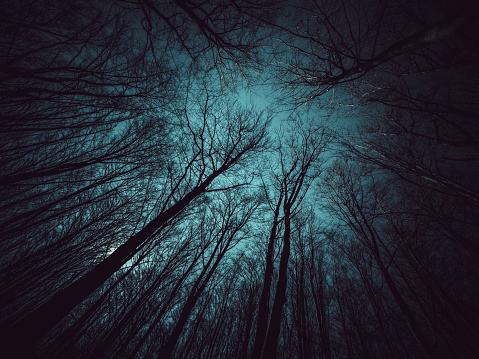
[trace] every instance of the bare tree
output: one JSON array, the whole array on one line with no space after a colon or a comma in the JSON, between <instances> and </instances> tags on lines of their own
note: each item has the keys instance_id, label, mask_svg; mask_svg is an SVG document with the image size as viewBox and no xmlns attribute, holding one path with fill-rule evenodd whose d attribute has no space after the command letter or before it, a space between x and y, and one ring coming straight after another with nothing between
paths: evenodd
<instances>
[{"instance_id":1,"label":"bare tree","mask_svg":"<svg viewBox=\"0 0 479 359\"><path fill-rule=\"evenodd\" d=\"M274 206L270 205L274 212L273 226L269 240L263 289L260 304L261 309L258 313L256 336L252 354L254 358L259 358L267 355L275 357L279 338L283 308L286 301L287 277L287 271L291 248L291 220L298 212L308 189L318 172L320 162L318 162L320 156L328 144L328 136L323 128L307 128L297 125L298 134L291 132L286 144L278 149L280 173L273 173L273 185L279 193ZM282 251L278 271L278 278L272 308L270 313L267 305L273 268L272 257L272 249L279 232L277 234L279 211L282 207L283 216L281 220L283 222ZM263 332L266 320L268 324L266 332Z\"/></svg>"},{"instance_id":2,"label":"bare tree","mask_svg":"<svg viewBox=\"0 0 479 359\"><path fill-rule=\"evenodd\" d=\"M209 119L210 112L203 112L204 117L200 121L197 129L193 129L193 123L188 124L191 150L180 146L180 158L184 156L185 161L168 180L167 187L169 192L163 200L163 204L159 208L159 214L141 229L122 244L112 253L94 268L77 280L64 288L9 330L11 338L22 338L33 343L37 340L57 322L106 280L143 247L152 237L156 233L177 216L196 198L206 192L214 179L226 173L233 167L242 161L262 149L265 139L265 129L262 116L239 111L225 113L225 118L221 119L216 118L212 124ZM211 110L208 104L205 109Z\"/></svg>"},{"instance_id":3,"label":"bare tree","mask_svg":"<svg viewBox=\"0 0 479 359\"><path fill-rule=\"evenodd\" d=\"M414 71L432 71L438 68L446 68L458 60L452 56L442 54L452 50L461 56L459 61L469 61L474 45L468 35L474 25L475 12L467 2L455 4L455 6L428 2L411 7L403 3L343 1L333 3L307 0L286 7L285 11L294 15L281 22L270 24L280 31L287 54L286 60L278 63L279 81L288 94L284 97L293 96L297 102L304 103L320 97L333 89L348 92L348 86L358 86L379 74L384 78L390 72L410 73L414 65ZM458 39L463 49L458 49L454 44Z\"/></svg>"}]
</instances>

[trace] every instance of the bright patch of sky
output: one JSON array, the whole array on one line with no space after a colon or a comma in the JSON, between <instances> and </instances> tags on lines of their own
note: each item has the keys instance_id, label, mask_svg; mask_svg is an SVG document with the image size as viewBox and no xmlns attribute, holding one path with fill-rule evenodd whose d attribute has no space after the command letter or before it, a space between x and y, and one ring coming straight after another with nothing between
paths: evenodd
<instances>
[{"instance_id":1,"label":"bright patch of sky","mask_svg":"<svg viewBox=\"0 0 479 359\"><path fill-rule=\"evenodd\" d=\"M246 106L251 105L260 110L267 109L272 105L272 99L267 94L264 88L259 87L253 90L249 90L248 88L244 88L238 91L238 100L242 105Z\"/></svg>"},{"instance_id":2,"label":"bright patch of sky","mask_svg":"<svg viewBox=\"0 0 479 359\"><path fill-rule=\"evenodd\" d=\"M279 127L282 121L288 118L291 113L285 106L278 105L277 97L275 95L275 90L269 85L257 85L253 87L243 87L237 91L238 99L239 104L246 107L252 107L259 111L264 111L272 114L273 118L271 124L272 128Z\"/></svg>"}]
</instances>

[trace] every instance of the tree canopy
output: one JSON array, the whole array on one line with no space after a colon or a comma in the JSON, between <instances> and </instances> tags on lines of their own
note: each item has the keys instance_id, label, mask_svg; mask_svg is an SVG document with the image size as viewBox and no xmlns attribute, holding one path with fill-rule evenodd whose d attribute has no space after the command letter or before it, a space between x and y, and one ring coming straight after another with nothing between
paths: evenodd
<instances>
[{"instance_id":1,"label":"tree canopy","mask_svg":"<svg viewBox=\"0 0 479 359\"><path fill-rule=\"evenodd\" d=\"M474 1L392 1L108 0L6 1L0 16L0 337L5 358L340 358L477 358L479 354L479 98L478 7Z\"/></svg>"}]
</instances>

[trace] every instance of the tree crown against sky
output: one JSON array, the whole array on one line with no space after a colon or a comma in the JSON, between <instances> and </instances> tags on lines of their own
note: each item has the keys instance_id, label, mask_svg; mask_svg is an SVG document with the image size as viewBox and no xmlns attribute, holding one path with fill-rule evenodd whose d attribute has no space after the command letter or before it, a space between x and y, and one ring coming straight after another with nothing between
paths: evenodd
<instances>
[{"instance_id":1,"label":"tree crown against sky","mask_svg":"<svg viewBox=\"0 0 479 359\"><path fill-rule=\"evenodd\" d=\"M147 0L79 1L10 1L0 15L0 207L2 211L0 253L0 336L5 353L11 357L202 358L423 358L477 358L479 330L477 298L479 238L478 136L476 6L473 1L349 1Z\"/></svg>"}]
</instances>

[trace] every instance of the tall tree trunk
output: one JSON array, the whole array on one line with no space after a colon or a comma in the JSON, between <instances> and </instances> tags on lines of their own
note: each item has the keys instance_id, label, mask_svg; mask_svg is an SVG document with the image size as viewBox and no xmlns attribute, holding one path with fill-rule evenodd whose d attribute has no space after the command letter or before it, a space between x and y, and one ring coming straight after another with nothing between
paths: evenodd
<instances>
[{"instance_id":1,"label":"tall tree trunk","mask_svg":"<svg viewBox=\"0 0 479 359\"><path fill-rule=\"evenodd\" d=\"M378 244L379 239L374 229L365 216L359 204L356 204L362 219L367 230L361 229L358 235L362 235L365 240L370 242L370 249L377 264L385 280L387 285L391 292L406 320L408 327L418 343L422 346L422 348L428 358L439 358L440 356L436 349L431 345L421 330L419 325L397 286L381 256ZM371 238L367 239L367 231ZM362 223L358 223L360 227Z\"/></svg>"},{"instance_id":2,"label":"tall tree trunk","mask_svg":"<svg viewBox=\"0 0 479 359\"><path fill-rule=\"evenodd\" d=\"M10 328L4 329L0 336L3 343L3 348L12 356L19 356L19 350L25 351L25 355L31 355L32 347L65 316L112 275L126 262L133 257L150 238L158 230L174 217L183 211L190 202L203 193L216 177L230 167L226 164L215 171L196 187L171 207L159 215L141 230L133 236L109 256L91 270L67 287L55 294L45 303Z\"/></svg>"},{"instance_id":3,"label":"tall tree trunk","mask_svg":"<svg viewBox=\"0 0 479 359\"><path fill-rule=\"evenodd\" d=\"M248 303L247 315L246 320L246 327L243 334L243 339L241 343L241 349L239 352L238 358L242 359L246 359L247 358L249 342L250 342L250 335L253 324L254 302L255 302L253 297L254 293L252 292L251 291Z\"/></svg>"},{"instance_id":4,"label":"tall tree trunk","mask_svg":"<svg viewBox=\"0 0 479 359\"><path fill-rule=\"evenodd\" d=\"M101 306L110 293L116 288L118 284L130 274L137 266L141 262L141 258L126 271L118 278L115 281L95 302L95 303L88 308L75 323L62 333L55 341L55 345L51 348L50 352L52 355L59 352L65 348L69 344L68 340L73 338L78 333L88 320Z\"/></svg>"},{"instance_id":5,"label":"tall tree trunk","mask_svg":"<svg viewBox=\"0 0 479 359\"><path fill-rule=\"evenodd\" d=\"M290 236L291 232L290 213L290 204L285 203L284 210L284 216L285 226L283 240L283 248L280 261L279 276L273 305L271 313L271 317L262 353L262 358L276 358L277 349L281 326L281 323L283 308L286 301L287 277L287 270L290 253Z\"/></svg>"},{"instance_id":6,"label":"tall tree trunk","mask_svg":"<svg viewBox=\"0 0 479 359\"><path fill-rule=\"evenodd\" d=\"M110 357L113 355L107 355L109 349L113 347L112 343L120 337L124 329L128 327L128 323L132 323L135 317L148 298L154 295L157 289L165 278L165 274L169 269L174 260L181 254L182 254L188 243L184 243L178 252L168 260L164 267L155 279L153 283L136 299L136 296L132 298L133 305L127 312L123 312L119 317L118 323L116 324L96 347L90 356L97 358L104 357ZM137 333L136 329L131 331L126 338L121 338L121 346L118 352L122 354L132 339ZM114 349L118 350L118 346Z\"/></svg>"},{"instance_id":7,"label":"tall tree trunk","mask_svg":"<svg viewBox=\"0 0 479 359\"><path fill-rule=\"evenodd\" d=\"M184 282L196 264L197 260L201 257L199 256L194 257L193 261L177 282L171 292L167 300L163 304L162 302L161 308L153 321L151 322L146 331L140 338L134 348L130 353L128 357L130 359L134 358L141 348L145 342L149 337L160 321L177 294L181 286ZM126 350L125 342L122 346L123 350ZM118 354L123 353L120 350Z\"/></svg>"},{"instance_id":8,"label":"tall tree trunk","mask_svg":"<svg viewBox=\"0 0 479 359\"><path fill-rule=\"evenodd\" d=\"M168 339L161 350L159 357L162 358L170 358L193 309L213 274L224 256L225 252L220 252L213 265L202 282L201 282L204 272L200 275L192 289L188 298L181 312L180 317ZM215 256L216 248L212 255ZM208 262L207 266L209 266Z\"/></svg>"},{"instance_id":9,"label":"tall tree trunk","mask_svg":"<svg viewBox=\"0 0 479 359\"><path fill-rule=\"evenodd\" d=\"M251 359L260 359L266 335L268 325L269 309L269 302L273 270L273 265L274 243L276 238L277 232L279 213L282 200L282 196L279 197L274 213L273 225L271 229L266 257L266 266L264 276L263 286L258 308L258 315L257 320L255 340Z\"/></svg>"}]
</instances>

